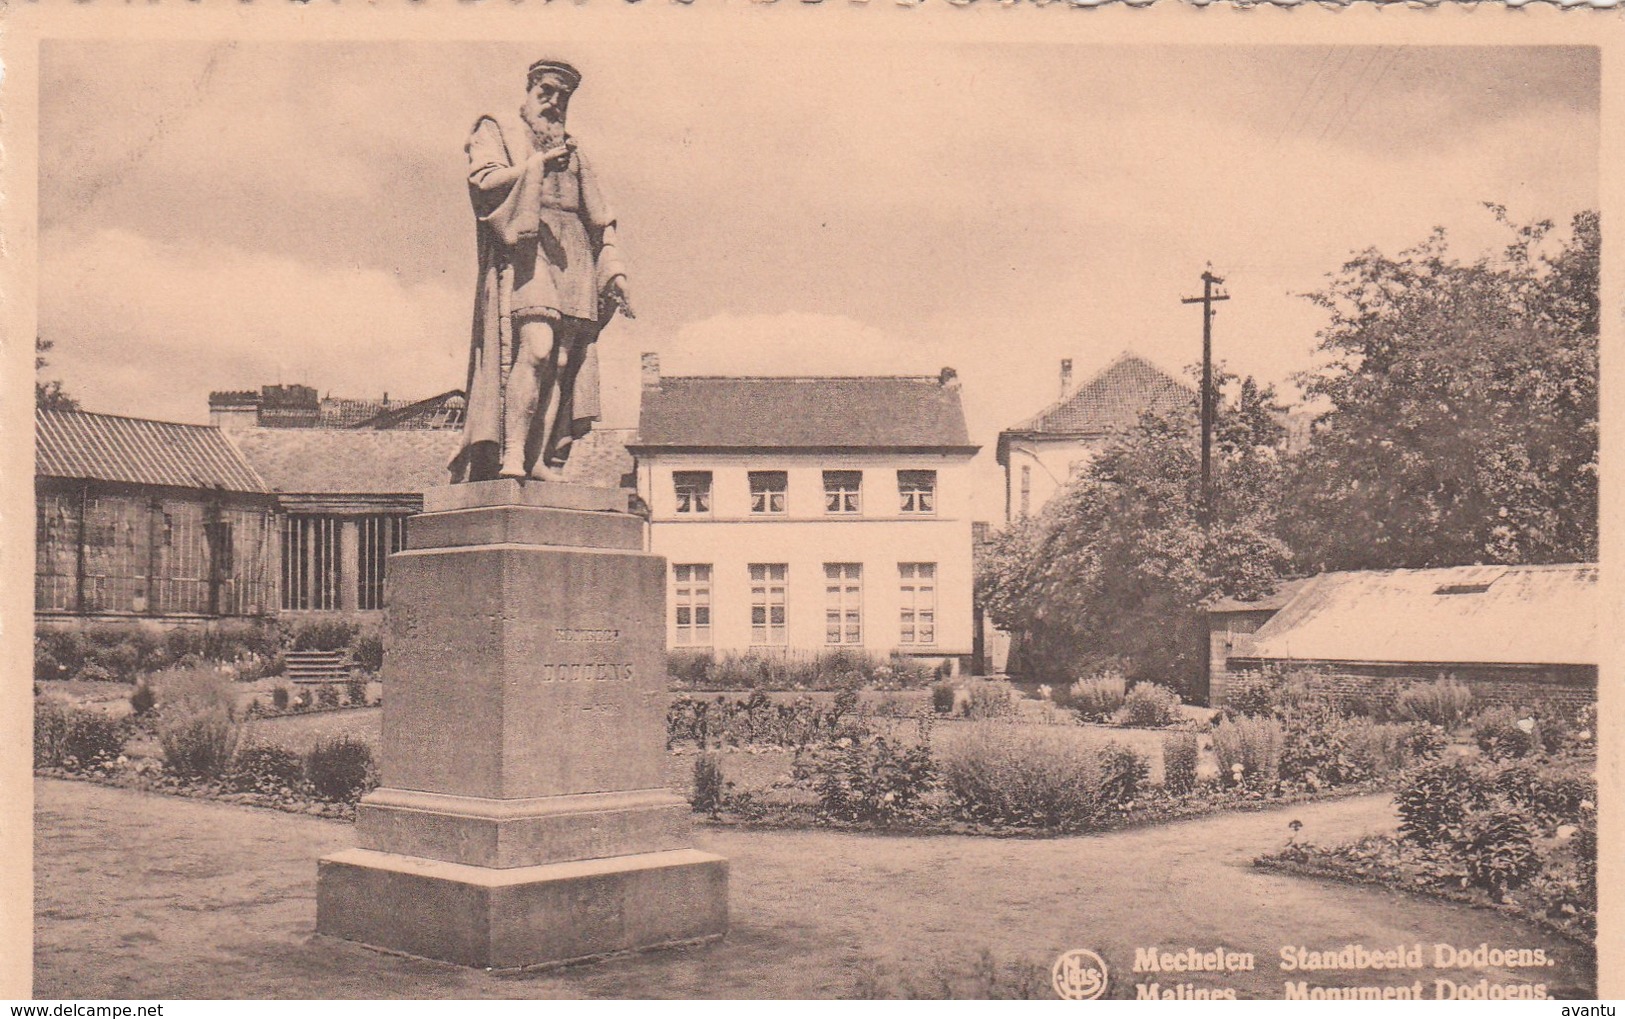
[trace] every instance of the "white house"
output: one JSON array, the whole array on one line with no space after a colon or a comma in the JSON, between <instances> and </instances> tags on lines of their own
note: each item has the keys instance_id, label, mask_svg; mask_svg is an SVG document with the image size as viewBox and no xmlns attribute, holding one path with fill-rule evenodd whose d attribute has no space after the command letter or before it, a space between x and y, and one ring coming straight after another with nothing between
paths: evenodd
<instances>
[{"instance_id":1,"label":"white house","mask_svg":"<svg viewBox=\"0 0 1625 1019\"><path fill-rule=\"evenodd\" d=\"M812 651L855 647L883 655L894 652L960 668L972 653L972 534L969 462L979 448L969 443L958 380L950 368L932 377L661 377L656 357L645 354L638 437L628 448L637 458L637 488L650 513L650 547L669 561L668 645L675 649Z\"/></svg>"},{"instance_id":2,"label":"white house","mask_svg":"<svg viewBox=\"0 0 1625 1019\"><path fill-rule=\"evenodd\" d=\"M1134 427L1146 411L1159 413L1195 405L1197 391L1138 355L1123 353L1093 378L1074 390L1071 385L1071 360L1061 361L1060 399L1030 418L999 433L995 459L1005 470L1006 523L1038 514L1055 493L1097 456L1113 438Z\"/></svg>"}]
</instances>

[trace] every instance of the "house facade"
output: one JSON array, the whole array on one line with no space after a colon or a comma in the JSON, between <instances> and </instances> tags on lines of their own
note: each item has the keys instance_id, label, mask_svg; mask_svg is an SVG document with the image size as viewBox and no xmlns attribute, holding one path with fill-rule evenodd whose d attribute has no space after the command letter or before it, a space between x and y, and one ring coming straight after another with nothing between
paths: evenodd
<instances>
[{"instance_id":1,"label":"house facade","mask_svg":"<svg viewBox=\"0 0 1625 1019\"><path fill-rule=\"evenodd\" d=\"M970 462L978 447L969 443L957 379L949 368L933 377L796 378L660 377L657 360L646 354L638 435L629 448L637 459L637 490L649 513L649 548L668 560L668 646L675 649L803 654L838 648L902 655L962 668L974 652Z\"/></svg>"},{"instance_id":2,"label":"house facade","mask_svg":"<svg viewBox=\"0 0 1625 1019\"><path fill-rule=\"evenodd\" d=\"M263 481L242 456L215 428L84 412L36 411L36 539L35 618L46 623L96 618L146 619L170 623L219 617L258 616L275 610L276 533L273 499Z\"/></svg>"},{"instance_id":3,"label":"house facade","mask_svg":"<svg viewBox=\"0 0 1625 1019\"><path fill-rule=\"evenodd\" d=\"M1034 416L999 433L995 459L1004 470L1006 524L1039 514L1054 495L1098 456L1114 438L1133 428L1144 413L1163 413L1196 406L1197 390L1138 355L1125 352L1087 382L1073 388L1071 360L1061 361L1060 398Z\"/></svg>"}]
</instances>

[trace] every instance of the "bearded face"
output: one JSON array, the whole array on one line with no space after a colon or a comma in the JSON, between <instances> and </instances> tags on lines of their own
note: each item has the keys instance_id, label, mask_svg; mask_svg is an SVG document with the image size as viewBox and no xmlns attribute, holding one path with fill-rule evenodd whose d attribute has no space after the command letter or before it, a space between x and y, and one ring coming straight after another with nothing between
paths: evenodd
<instances>
[{"instance_id":1,"label":"bearded face","mask_svg":"<svg viewBox=\"0 0 1625 1019\"><path fill-rule=\"evenodd\" d=\"M544 73L531 82L521 112L522 117L530 128L541 146L549 147L562 141L564 137L564 126L571 90L563 78L556 74Z\"/></svg>"}]
</instances>

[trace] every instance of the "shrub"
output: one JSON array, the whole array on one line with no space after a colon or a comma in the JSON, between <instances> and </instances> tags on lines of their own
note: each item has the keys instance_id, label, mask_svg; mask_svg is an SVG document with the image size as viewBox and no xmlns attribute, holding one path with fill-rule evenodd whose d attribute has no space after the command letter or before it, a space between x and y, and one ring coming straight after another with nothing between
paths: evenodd
<instances>
[{"instance_id":1,"label":"shrub","mask_svg":"<svg viewBox=\"0 0 1625 1019\"><path fill-rule=\"evenodd\" d=\"M1399 829L1402 838L1422 846L1434 846L1449 840L1470 811L1482 809L1488 805L1488 788L1481 782L1479 773L1468 761L1458 759L1424 766L1412 772L1400 786L1395 798L1401 821Z\"/></svg>"},{"instance_id":2,"label":"shrub","mask_svg":"<svg viewBox=\"0 0 1625 1019\"><path fill-rule=\"evenodd\" d=\"M1401 740L1403 751L1410 763L1438 760L1449 745L1449 739L1445 732L1439 727L1423 723L1417 723L1404 728Z\"/></svg>"},{"instance_id":3,"label":"shrub","mask_svg":"<svg viewBox=\"0 0 1625 1019\"><path fill-rule=\"evenodd\" d=\"M34 646L34 654L33 677L36 682L54 680L66 677L67 669L56 657L50 645L36 638Z\"/></svg>"},{"instance_id":4,"label":"shrub","mask_svg":"<svg viewBox=\"0 0 1625 1019\"><path fill-rule=\"evenodd\" d=\"M319 797L334 802L353 802L376 784L371 747L364 741L348 735L341 735L320 741L307 753L304 762L306 778Z\"/></svg>"},{"instance_id":5,"label":"shrub","mask_svg":"<svg viewBox=\"0 0 1625 1019\"><path fill-rule=\"evenodd\" d=\"M352 706L364 706L368 703L367 684L361 679L353 677L345 683L345 698L347 703Z\"/></svg>"},{"instance_id":6,"label":"shrub","mask_svg":"<svg viewBox=\"0 0 1625 1019\"><path fill-rule=\"evenodd\" d=\"M1482 712L1474 721L1473 732L1475 742L1484 755L1493 761L1527 757L1542 745L1537 731L1538 721L1531 715L1522 715L1509 708L1499 707Z\"/></svg>"},{"instance_id":7,"label":"shrub","mask_svg":"<svg viewBox=\"0 0 1625 1019\"><path fill-rule=\"evenodd\" d=\"M382 670L385 652L382 638L374 633L358 636L351 650L351 661L356 668L368 673L376 673Z\"/></svg>"},{"instance_id":8,"label":"shrub","mask_svg":"<svg viewBox=\"0 0 1625 1019\"><path fill-rule=\"evenodd\" d=\"M233 719L237 717L235 687L227 675L209 668L194 668L165 670L150 677L156 695L160 715L216 710Z\"/></svg>"},{"instance_id":9,"label":"shrub","mask_svg":"<svg viewBox=\"0 0 1625 1019\"><path fill-rule=\"evenodd\" d=\"M1108 804L1126 805L1137 799L1141 788L1149 773L1149 763L1145 756L1129 747L1111 741L1100 748L1097 754L1100 766L1100 796Z\"/></svg>"},{"instance_id":10,"label":"shrub","mask_svg":"<svg viewBox=\"0 0 1625 1019\"><path fill-rule=\"evenodd\" d=\"M1061 698L1062 705L1074 711L1081 720L1088 722L1103 722L1111 718L1126 702L1126 681L1120 673L1111 672L1075 682Z\"/></svg>"},{"instance_id":11,"label":"shrub","mask_svg":"<svg viewBox=\"0 0 1625 1019\"><path fill-rule=\"evenodd\" d=\"M35 767L61 767L64 761L66 739L69 725L68 708L58 700L45 698L36 698L34 704L34 741L33 758Z\"/></svg>"},{"instance_id":12,"label":"shrub","mask_svg":"<svg viewBox=\"0 0 1625 1019\"><path fill-rule=\"evenodd\" d=\"M1224 709L1228 716L1243 715L1265 717L1273 717L1313 697L1307 674L1302 673L1259 672L1233 678L1226 694Z\"/></svg>"},{"instance_id":13,"label":"shrub","mask_svg":"<svg viewBox=\"0 0 1625 1019\"><path fill-rule=\"evenodd\" d=\"M285 711L289 708L290 692L286 686L278 685L271 690L272 704L277 711Z\"/></svg>"},{"instance_id":14,"label":"shrub","mask_svg":"<svg viewBox=\"0 0 1625 1019\"><path fill-rule=\"evenodd\" d=\"M215 779L227 770L235 750L240 732L232 682L220 673L204 669L168 670L155 676L159 707L158 737L167 769L179 778Z\"/></svg>"},{"instance_id":15,"label":"shrub","mask_svg":"<svg viewBox=\"0 0 1625 1019\"><path fill-rule=\"evenodd\" d=\"M1179 717L1179 709L1182 702L1178 694L1164 686L1148 682L1140 682L1127 691L1123 704L1113 716L1118 725L1148 727L1163 727L1174 723Z\"/></svg>"},{"instance_id":16,"label":"shrub","mask_svg":"<svg viewBox=\"0 0 1625 1019\"><path fill-rule=\"evenodd\" d=\"M968 689L963 711L966 718L980 720L1011 717L1017 712L1013 697L1013 688L1009 683L1001 681L980 681L971 684Z\"/></svg>"},{"instance_id":17,"label":"shrub","mask_svg":"<svg viewBox=\"0 0 1625 1019\"><path fill-rule=\"evenodd\" d=\"M1272 790L1279 780L1285 739L1281 721L1270 717L1243 715L1235 718L1222 720L1214 732L1214 749L1218 762L1221 783L1261 791Z\"/></svg>"},{"instance_id":18,"label":"shrub","mask_svg":"<svg viewBox=\"0 0 1625 1019\"><path fill-rule=\"evenodd\" d=\"M122 754L128 735L128 728L125 721L96 710L70 710L67 715L68 723L62 746L65 761L70 760L82 767L90 767L113 760Z\"/></svg>"},{"instance_id":19,"label":"shrub","mask_svg":"<svg viewBox=\"0 0 1625 1019\"><path fill-rule=\"evenodd\" d=\"M1509 890L1519 887L1541 869L1541 861L1534 844L1537 833L1526 813L1516 809L1497 809L1473 815L1466 819L1453 848L1465 866L1470 884L1489 891L1500 901Z\"/></svg>"},{"instance_id":20,"label":"shrub","mask_svg":"<svg viewBox=\"0 0 1625 1019\"><path fill-rule=\"evenodd\" d=\"M305 786L305 772L303 759L298 753L281 746L264 744L254 744L241 748L236 754L227 777L227 784L233 789L243 792L257 792L275 795L287 792L300 792Z\"/></svg>"},{"instance_id":21,"label":"shrub","mask_svg":"<svg viewBox=\"0 0 1625 1019\"><path fill-rule=\"evenodd\" d=\"M946 681L940 681L930 686L932 710L940 714L951 714L954 708L956 697L956 688L953 683Z\"/></svg>"},{"instance_id":22,"label":"shrub","mask_svg":"<svg viewBox=\"0 0 1625 1019\"><path fill-rule=\"evenodd\" d=\"M301 624L294 632L290 647L293 651L341 651L349 649L355 641L359 630L358 624L344 619L322 619Z\"/></svg>"},{"instance_id":23,"label":"shrub","mask_svg":"<svg viewBox=\"0 0 1625 1019\"><path fill-rule=\"evenodd\" d=\"M158 736L167 770L180 778L205 779L217 777L227 768L234 752L239 732L236 722L218 712L192 713L166 713L160 716Z\"/></svg>"},{"instance_id":24,"label":"shrub","mask_svg":"<svg viewBox=\"0 0 1625 1019\"><path fill-rule=\"evenodd\" d=\"M318 705L324 708L337 708L340 704L340 689L338 685L333 683L322 683L316 689L316 697Z\"/></svg>"},{"instance_id":25,"label":"shrub","mask_svg":"<svg viewBox=\"0 0 1625 1019\"><path fill-rule=\"evenodd\" d=\"M714 654L710 650L676 649L669 652L667 658L667 674L671 684L680 688L703 689L710 685L710 679L715 662Z\"/></svg>"},{"instance_id":26,"label":"shrub","mask_svg":"<svg viewBox=\"0 0 1625 1019\"><path fill-rule=\"evenodd\" d=\"M1413 736L1414 726L1375 722L1369 718L1343 714L1327 702L1309 701L1288 709L1280 716L1284 738L1280 770L1281 779L1318 789L1359 782L1391 774L1405 768L1413 760L1412 748L1423 744Z\"/></svg>"},{"instance_id":27,"label":"shrub","mask_svg":"<svg viewBox=\"0 0 1625 1019\"><path fill-rule=\"evenodd\" d=\"M145 718L155 709L157 702L157 695L147 681L143 679L138 681L129 698L129 702L132 713L136 718Z\"/></svg>"},{"instance_id":28,"label":"shrub","mask_svg":"<svg viewBox=\"0 0 1625 1019\"><path fill-rule=\"evenodd\" d=\"M693 786L690 797L691 806L694 812L707 814L714 818L718 817L724 804L726 785L722 770L720 754L707 752L696 757L693 768Z\"/></svg>"},{"instance_id":29,"label":"shrub","mask_svg":"<svg viewBox=\"0 0 1625 1019\"><path fill-rule=\"evenodd\" d=\"M98 662L91 662L86 664L80 669L76 678L89 682L121 682L120 677L108 667Z\"/></svg>"},{"instance_id":30,"label":"shrub","mask_svg":"<svg viewBox=\"0 0 1625 1019\"><path fill-rule=\"evenodd\" d=\"M35 659L35 678L39 680L75 678L85 663L90 649L86 640L77 631L37 628L34 641Z\"/></svg>"},{"instance_id":31,"label":"shrub","mask_svg":"<svg viewBox=\"0 0 1625 1019\"><path fill-rule=\"evenodd\" d=\"M928 740L905 741L870 732L859 736L847 736L799 751L793 767L794 780L817 795L821 814L846 822L887 823L916 810L936 781Z\"/></svg>"},{"instance_id":32,"label":"shrub","mask_svg":"<svg viewBox=\"0 0 1625 1019\"><path fill-rule=\"evenodd\" d=\"M228 662L254 656L269 660L278 659L285 648L286 638L278 625L243 621L222 621L204 630L198 636L197 654L206 661Z\"/></svg>"},{"instance_id":33,"label":"shrub","mask_svg":"<svg viewBox=\"0 0 1625 1019\"><path fill-rule=\"evenodd\" d=\"M1402 720L1423 722L1449 729L1456 727L1466 718L1472 702L1472 695L1469 687L1450 679L1443 679L1430 683L1413 683L1400 692L1394 704L1394 716Z\"/></svg>"},{"instance_id":34,"label":"shrub","mask_svg":"<svg viewBox=\"0 0 1625 1019\"><path fill-rule=\"evenodd\" d=\"M1199 757L1199 746L1196 734L1189 732L1175 732L1165 736L1163 742L1164 786L1167 792L1173 795L1185 795L1195 790Z\"/></svg>"},{"instance_id":35,"label":"shrub","mask_svg":"<svg viewBox=\"0 0 1625 1019\"><path fill-rule=\"evenodd\" d=\"M941 775L953 812L962 819L992 824L1029 826L1081 832L1098 826L1110 813L1131 799L1145 773L1143 758L1122 747L1101 748L1076 738L1076 732L982 723L964 732L942 752Z\"/></svg>"},{"instance_id":36,"label":"shrub","mask_svg":"<svg viewBox=\"0 0 1625 1019\"><path fill-rule=\"evenodd\" d=\"M1596 784L1595 778L1570 762L1538 764L1518 760L1487 771L1482 781L1504 797L1510 804L1528 810L1533 821L1549 831L1563 824L1580 824L1587 815L1583 803L1595 802Z\"/></svg>"}]
</instances>

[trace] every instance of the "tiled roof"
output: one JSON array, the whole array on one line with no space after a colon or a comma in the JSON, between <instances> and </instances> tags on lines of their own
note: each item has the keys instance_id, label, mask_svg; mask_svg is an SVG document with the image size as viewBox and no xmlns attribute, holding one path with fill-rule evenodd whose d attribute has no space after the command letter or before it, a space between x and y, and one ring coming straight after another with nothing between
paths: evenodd
<instances>
[{"instance_id":1,"label":"tiled roof","mask_svg":"<svg viewBox=\"0 0 1625 1019\"><path fill-rule=\"evenodd\" d=\"M265 492L267 487L252 468L216 427L175 423L74 411L36 410L36 476L193 488L217 488L239 492Z\"/></svg>"},{"instance_id":2,"label":"tiled roof","mask_svg":"<svg viewBox=\"0 0 1625 1019\"><path fill-rule=\"evenodd\" d=\"M763 448L971 448L959 390L949 379L933 377L664 377L658 387L643 390L636 447Z\"/></svg>"},{"instance_id":3,"label":"tiled roof","mask_svg":"<svg viewBox=\"0 0 1625 1019\"><path fill-rule=\"evenodd\" d=\"M1198 396L1195 389L1137 355L1124 353L1090 380L1032 418L1007 430L1011 432L1035 435L1096 435L1125 430L1137 424L1145 411L1159 413L1184 407L1193 407Z\"/></svg>"},{"instance_id":4,"label":"tiled roof","mask_svg":"<svg viewBox=\"0 0 1625 1019\"><path fill-rule=\"evenodd\" d=\"M1283 608L1255 633L1249 658L1317 661L1597 665L1598 661L1598 572L1595 564L1535 566L1481 566L1433 569L1328 573L1309 579Z\"/></svg>"},{"instance_id":5,"label":"tiled roof","mask_svg":"<svg viewBox=\"0 0 1625 1019\"><path fill-rule=\"evenodd\" d=\"M274 492L293 494L421 494L426 488L448 484L450 477L448 466L461 444L461 432L430 430L357 430L322 428L250 428L232 432L230 437Z\"/></svg>"},{"instance_id":6,"label":"tiled roof","mask_svg":"<svg viewBox=\"0 0 1625 1019\"><path fill-rule=\"evenodd\" d=\"M250 428L231 433L232 439L274 492L310 495L410 495L450 483L449 464L461 446L461 431L438 429L387 429L383 430ZM595 430L573 448L566 472L567 481L618 488L622 477L634 468L624 445L630 430Z\"/></svg>"}]
</instances>

